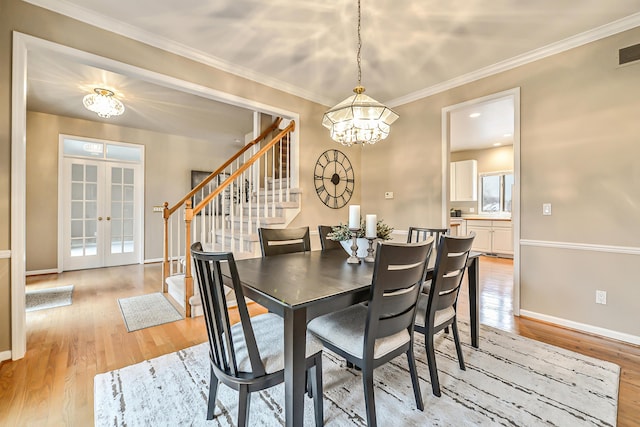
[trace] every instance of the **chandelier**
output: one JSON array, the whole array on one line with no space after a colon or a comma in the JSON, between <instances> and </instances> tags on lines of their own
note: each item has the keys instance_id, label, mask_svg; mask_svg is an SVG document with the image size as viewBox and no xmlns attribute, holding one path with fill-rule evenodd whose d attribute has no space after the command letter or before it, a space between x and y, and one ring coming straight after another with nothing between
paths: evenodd
<instances>
[{"instance_id":1,"label":"chandelier","mask_svg":"<svg viewBox=\"0 0 640 427\"><path fill-rule=\"evenodd\" d=\"M114 97L114 92L110 90L101 88L94 88L95 93L86 95L83 99L83 105L89 110L96 113L99 117L106 118L123 114L125 108L121 101Z\"/></svg>"},{"instance_id":2,"label":"chandelier","mask_svg":"<svg viewBox=\"0 0 640 427\"><path fill-rule=\"evenodd\" d=\"M347 146L355 144L373 144L387 137L390 131L390 126L399 116L395 112L379 102L364 94L365 89L361 84L361 50L362 46L361 33L361 11L360 0L358 0L358 22L357 27L358 45L357 52L358 84L352 91L356 93L344 100L326 112L323 117L322 125L328 129L333 140Z\"/></svg>"}]
</instances>

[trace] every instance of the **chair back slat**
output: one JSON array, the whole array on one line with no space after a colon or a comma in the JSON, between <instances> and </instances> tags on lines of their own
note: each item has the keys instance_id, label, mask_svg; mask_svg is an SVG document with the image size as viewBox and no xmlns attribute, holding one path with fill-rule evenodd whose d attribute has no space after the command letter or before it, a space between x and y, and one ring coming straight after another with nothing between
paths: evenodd
<instances>
[{"instance_id":1,"label":"chair back slat","mask_svg":"<svg viewBox=\"0 0 640 427\"><path fill-rule=\"evenodd\" d=\"M305 227L280 229L263 228L259 228L259 235L262 253L263 257L290 253L311 251L311 247L310 243L309 226Z\"/></svg>"},{"instance_id":2,"label":"chair back slat","mask_svg":"<svg viewBox=\"0 0 640 427\"><path fill-rule=\"evenodd\" d=\"M433 327L436 311L442 310L451 307L456 308L458 294L462 281L475 235L476 234L472 233L468 236L456 237L447 235L441 236L441 240L438 246L436 263L431 286L429 292L427 311L425 318L428 323L429 327Z\"/></svg>"},{"instance_id":3,"label":"chair back slat","mask_svg":"<svg viewBox=\"0 0 640 427\"><path fill-rule=\"evenodd\" d=\"M219 370L227 375L238 378L257 377L265 375L264 367L258 349L243 293L233 254L232 252L215 253L203 252L201 242L195 242L191 248L203 306L203 313L208 335L212 362ZM239 372L236 353L236 345L233 341L225 294L224 273L231 277L230 283L234 291L242 328L243 337L251 367L251 372Z\"/></svg>"},{"instance_id":4,"label":"chair back slat","mask_svg":"<svg viewBox=\"0 0 640 427\"><path fill-rule=\"evenodd\" d=\"M323 225L319 225L318 228L319 236L322 250L343 249L339 241L335 241L327 238L327 235L333 231L333 227Z\"/></svg>"},{"instance_id":5,"label":"chair back slat","mask_svg":"<svg viewBox=\"0 0 640 427\"><path fill-rule=\"evenodd\" d=\"M417 302L426 273L433 244L433 237L416 243L378 243L369 301L367 320L365 331L365 352L373 354L376 339L392 335L403 330L412 331L415 318L415 311Z\"/></svg>"}]
</instances>

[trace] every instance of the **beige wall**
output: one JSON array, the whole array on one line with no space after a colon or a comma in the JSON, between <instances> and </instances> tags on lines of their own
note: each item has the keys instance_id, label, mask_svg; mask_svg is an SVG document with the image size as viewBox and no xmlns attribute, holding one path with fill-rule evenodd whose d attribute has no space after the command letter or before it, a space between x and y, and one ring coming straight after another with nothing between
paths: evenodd
<instances>
[{"instance_id":1,"label":"beige wall","mask_svg":"<svg viewBox=\"0 0 640 427\"><path fill-rule=\"evenodd\" d=\"M468 160L477 160L477 174L497 172L513 171L514 159L514 154L513 145L477 150L469 150L454 152L450 154L450 162ZM478 207L478 202L463 202L458 201L450 203L450 208L461 209L463 213L472 213L470 209L473 208L475 213L479 212Z\"/></svg>"},{"instance_id":2,"label":"beige wall","mask_svg":"<svg viewBox=\"0 0 640 427\"><path fill-rule=\"evenodd\" d=\"M531 312L640 337L640 322L636 321L640 303L640 287L631 263L640 261L640 234L638 223L640 216L640 143L640 122L637 118L640 110L640 64L617 67L617 49L640 42L640 27L509 71L395 108L400 116L387 141L363 152L364 177L363 206L376 206L398 227L406 227L410 224L439 224L441 204L441 108L517 87L521 88L521 238L528 241L521 254L521 309ZM613 253L601 251L570 249L571 243L615 246ZM608 305L595 305L595 288L608 291ZM552 203L553 216L542 216L542 203ZM396 198L390 202L381 199L384 190L394 190ZM552 250L537 241L560 243L566 247Z\"/></svg>"},{"instance_id":3,"label":"beige wall","mask_svg":"<svg viewBox=\"0 0 640 427\"><path fill-rule=\"evenodd\" d=\"M10 178L11 140L10 136L11 72L12 30L14 30L129 64L208 87L278 108L298 113L300 117L298 128L300 139L300 186L304 192L302 198L303 212L294 221L292 225L309 225L315 231L318 224L334 224L348 217L347 208L336 210L325 207L315 194L313 183L313 165L320 154L327 149L336 147L319 123L326 107L241 78L87 25L17 0L3 0L0 4L0 95L0 251L10 250ZM9 260L0 260L0 353L11 348ZM360 154L358 150L345 151L356 168L356 186L353 203L360 202ZM167 162L166 158L147 158L147 168L152 161ZM50 236L46 238L50 247L55 238ZM156 200L147 200L144 205L153 205ZM155 193L159 191L148 186L148 191ZM113 129L114 135L124 130ZM78 123L70 124L72 130ZM105 136L95 134L99 139ZM41 265L33 268L46 268Z\"/></svg>"},{"instance_id":4,"label":"beige wall","mask_svg":"<svg viewBox=\"0 0 640 427\"><path fill-rule=\"evenodd\" d=\"M153 206L160 206L166 201L174 203L186 194L191 187L190 170L213 171L242 146L234 146L223 141L204 141L90 121L33 112L27 114L27 179L26 210L27 214L26 233L26 272L57 268L58 148L60 134L138 144L145 147L145 167L144 182L145 188L144 211L144 259L158 259L162 257L162 213L153 213Z\"/></svg>"}]
</instances>

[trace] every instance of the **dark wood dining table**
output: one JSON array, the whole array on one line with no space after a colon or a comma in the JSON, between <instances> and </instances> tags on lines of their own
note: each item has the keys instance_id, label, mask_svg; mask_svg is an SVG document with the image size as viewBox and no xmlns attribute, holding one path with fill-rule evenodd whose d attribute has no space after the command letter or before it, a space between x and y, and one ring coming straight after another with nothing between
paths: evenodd
<instances>
[{"instance_id":1,"label":"dark wood dining table","mask_svg":"<svg viewBox=\"0 0 640 427\"><path fill-rule=\"evenodd\" d=\"M288 254L269 257L237 260L236 264L246 297L264 306L270 311L284 317L284 364L285 386L285 411L286 427L302 426L304 413L306 324L314 318L368 300L373 271L373 263L348 264L345 252L339 249L324 251L316 251ZM470 253L467 267L468 271L471 341L472 345L477 348L479 336L479 298L478 261L480 253Z\"/></svg>"}]
</instances>

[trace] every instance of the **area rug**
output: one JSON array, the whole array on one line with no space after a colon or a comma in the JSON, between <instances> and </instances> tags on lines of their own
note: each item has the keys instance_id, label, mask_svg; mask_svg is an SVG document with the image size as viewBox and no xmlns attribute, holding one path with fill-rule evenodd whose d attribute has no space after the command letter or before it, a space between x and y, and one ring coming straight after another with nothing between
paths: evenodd
<instances>
[{"instance_id":1,"label":"area rug","mask_svg":"<svg viewBox=\"0 0 640 427\"><path fill-rule=\"evenodd\" d=\"M29 290L25 291L25 297L26 311L28 312L52 308L70 305L72 304L72 294L74 286L72 285L68 285L49 289Z\"/></svg>"},{"instance_id":2,"label":"area rug","mask_svg":"<svg viewBox=\"0 0 640 427\"><path fill-rule=\"evenodd\" d=\"M378 425L383 426L572 426L612 426L616 424L618 388L620 369L615 365L488 327L482 326L480 348L476 350L466 343L463 348L467 371L460 371L451 337L441 334L436 338L438 366L442 397L432 396L423 338L416 334L416 358L425 408L424 412L417 411L405 357L400 357L374 371L375 397ZM141 426L145 425L236 426L238 393L220 384L215 420L206 421L206 404L209 380L208 344L204 343L115 371L97 375L94 380L95 426ZM325 350L323 359L324 415L325 426L367 426L361 377L358 371L344 368L344 360ZM284 387L280 385L252 395L249 426L284 426ZM314 425L312 400L305 397L305 427ZM461 325L463 341L469 342L466 325Z\"/></svg>"},{"instance_id":3,"label":"area rug","mask_svg":"<svg viewBox=\"0 0 640 427\"><path fill-rule=\"evenodd\" d=\"M130 332L175 321L180 320L184 317L180 314L176 309L161 293L154 293L144 295L120 299L118 300L127 330Z\"/></svg>"}]
</instances>

